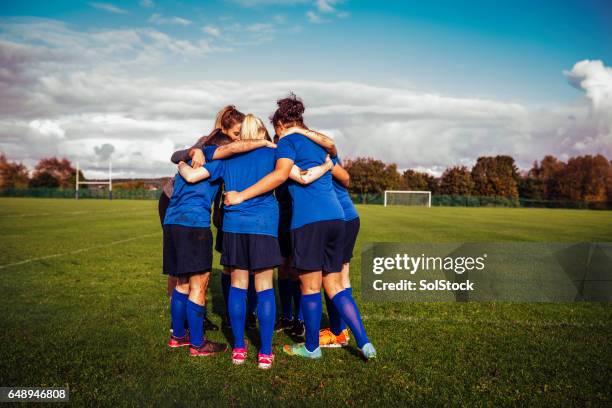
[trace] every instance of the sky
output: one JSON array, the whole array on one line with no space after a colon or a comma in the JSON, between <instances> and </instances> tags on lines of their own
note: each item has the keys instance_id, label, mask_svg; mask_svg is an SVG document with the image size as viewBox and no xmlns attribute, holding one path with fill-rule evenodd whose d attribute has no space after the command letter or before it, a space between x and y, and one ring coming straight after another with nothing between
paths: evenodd
<instances>
[{"instance_id":1,"label":"sky","mask_svg":"<svg viewBox=\"0 0 612 408\"><path fill-rule=\"evenodd\" d=\"M0 2L0 151L32 168L40 158L55 155L79 162L87 177L96 177L112 158L115 177L155 177L171 175L175 170L168 158L174 149L191 145L200 135L209 133L217 110L229 103L266 119L275 110L275 101L293 91L306 102L305 123L334 137L343 158L368 156L438 175L449 165L472 165L479 155L511 154L523 170L548 153L566 160L570 156L601 153L612 159L612 1L468 1L228 0L170 2L158 0L90 1L38 1Z\"/></svg>"}]
</instances>

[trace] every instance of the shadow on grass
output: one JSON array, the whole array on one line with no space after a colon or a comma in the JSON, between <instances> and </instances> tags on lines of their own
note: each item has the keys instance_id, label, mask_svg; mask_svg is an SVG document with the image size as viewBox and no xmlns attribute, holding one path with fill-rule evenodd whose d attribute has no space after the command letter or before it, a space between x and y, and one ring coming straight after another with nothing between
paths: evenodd
<instances>
[{"instance_id":1,"label":"shadow on grass","mask_svg":"<svg viewBox=\"0 0 612 408\"><path fill-rule=\"evenodd\" d=\"M223 296L221 280L222 269L213 268L208 288L209 294L208 299L213 298L207 304L207 308L209 312L221 318L221 331L226 340L230 345L233 344L233 333L228 323L226 313L226 304ZM259 349L261 344L258 329L253 330L245 329L245 335L249 343ZM276 298L277 318L282 314L282 306L277 291L277 283L275 279L274 284ZM321 328L327 328L330 324L325 310L324 309L321 324ZM286 331L284 332L296 343L305 342L304 336L293 336ZM349 351L356 356L362 357L358 350L352 349Z\"/></svg>"}]
</instances>

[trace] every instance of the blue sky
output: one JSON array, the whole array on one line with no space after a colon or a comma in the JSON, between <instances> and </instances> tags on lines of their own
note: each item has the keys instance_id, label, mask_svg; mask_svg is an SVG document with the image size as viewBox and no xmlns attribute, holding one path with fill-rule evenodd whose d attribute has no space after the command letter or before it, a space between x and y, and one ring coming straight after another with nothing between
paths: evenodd
<instances>
[{"instance_id":1,"label":"blue sky","mask_svg":"<svg viewBox=\"0 0 612 408\"><path fill-rule=\"evenodd\" d=\"M288 0L154 1L151 7L143 7L137 0L112 2L98 1L83 2L66 0L44 2L22 0L18 2L4 2L0 7L3 16L33 16L64 21L81 30L153 26L178 37L192 40L206 36L200 29L205 26L215 26L222 33L215 40L220 46L231 47L237 51L196 61L187 61L172 70L192 78L243 80L283 80L306 79L332 81L349 80L381 85L399 85L466 96L482 96L533 103L567 101L577 97L578 92L566 84L561 72L582 59L599 59L609 64L612 58L612 1L430 1L326 1L336 12L325 12L313 2ZM274 31L254 45L240 45L238 37L227 32L235 23L242 26L270 24ZM180 18L192 22L187 25L167 23L159 25L150 21L154 13L165 19ZM307 17L308 12L315 13L324 23L313 24Z\"/></svg>"},{"instance_id":2,"label":"blue sky","mask_svg":"<svg viewBox=\"0 0 612 408\"><path fill-rule=\"evenodd\" d=\"M612 157L612 0L560 1L478 1L228 0L170 2L161 0L30 1L0 2L0 99L12 102L0 105L0 152L31 167L43 156L57 155L103 167L111 155L118 176L166 176L175 170L167 159L173 149L190 145L198 136L209 133L216 111L229 102L264 119L275 109L275 100L293 90L306 101L306 123L334 137L343 157L369 156L439 175L449 165L472 165L479 155L511 154L523 170L548 153L567 161L570 156L599 153Z\"/></svg>"}]
</instances>

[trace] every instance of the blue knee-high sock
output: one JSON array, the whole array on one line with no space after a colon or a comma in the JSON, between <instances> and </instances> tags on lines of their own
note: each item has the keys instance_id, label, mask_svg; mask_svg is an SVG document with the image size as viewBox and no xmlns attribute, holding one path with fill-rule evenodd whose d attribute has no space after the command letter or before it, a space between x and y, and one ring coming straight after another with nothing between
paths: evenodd
<instances>
[{"instance_id":1,"label":"blue knee-high sock","mask_svg":"<svg viewBox=\"0 0 612 408\"><path fill-rule=\"evenodd\" d=\"M364 345L369 342L359 311L351 294L351 291L344 289L336 294L332 299L333 302L341 317L349 327L354 335L358 346L360 349Z\"/></svg>"},{"instance_id":2,"label":"blue knee-high sock","mask_svg":"<svg viewBox=\"0 0 612 408\"><path fill-rule=\"evenodd\" d=\"M300 282L298 281L291 281L292 295L293 303L295 314L298 320L302 321L304 320L301 307L300 308L301 293Z\"/></svg>"},{"instance_id":3,"label":"blue knee-high sock","mask_svg":"<svg viewBox=\"0 0 612 408\"><path fill-rule=\"evenodd\" d=\"M319 334L322 311L321 293L316 293L315 294L303 295L301 297L301 307L304 318L305 328L305 345L307 350L312 352L319 347Z\"/></svg>"},{"instance_id":4,"label":"blue knee-high sock","mask_svg":"<svg viewBox=\"0 0 612 408\"><path fill-rule=\"evenodd\" d=\"M229 317L228 311L229 299L229 294L231 283L231 275L230 275L223 273L221 275L221 281L222 291L224 299L225 305L226 317Z\"/></svg>"},{"instance_id":5,"label":"blue knee-high sock","mask_svg":"<svg viewBox=\"0 0 612 408\"><path fill-rule=\"evenodd\" d=\"M330 325L330 329L334 335L338 335L346 328L345 324L332 300L325 293L325 301Z\"/></svg>"},{"instance_id":6,"label":"blue knee-high sock","mask_svg":"<svg viewBox=\"0 0 612 408\"><path fill-rule=\"evenodd\" d=\"M353 296L352 286L344 289L349 293L352 298ZM341 318L343 329L343 330L347 328L347 326L346 322L342 319Z\"/></svg>"},{"instance_id":7,"label":"blue knee-high sock","mask_svg":"<svg viewBox=\"0 0 612 408\"><path fill-rule=\"evenodd\" d=\"M282 317L288 319L292 319L293 315L292 312L292 282L288 279L284 279L278 278L278 284L279 296L281 304L282 312Z\"/></svg>"},{"instance_id":8,"label":"blue knee-high sock","mask_svg":"<svg viewBox=\"0 0 612 408\"><path fill-rule=\"evenodd\" d=\"M272 354L272 339L274 328L276 313L276 304L275 300L274 289L270 289L258 292L257 293L258 300L257 313L259 324L259 328L261 344L261 348L260 353L268 355Z\"/></svg>"},{"instance_id":9,"label":"blue knee-high sock","mask_svg":"<svg viewBox=\"0 0 612 408\"><path fill-rule=\"evenodd\" d=\"M255 313L257 309L257 300L258 300L256 291L255 290L254 275L250 274L249 277L249 285L247 295L247 313L250 315Z\"/></svg>"},{"instance_id":10,"label":"blue knee-high sock","mask_svg":"<svg viewBox=\"0 0 612 408\"><path fill-rule=\"evenodd\" d=\"M188 298L188 295L180 292L175 289L173 291L171 301L171 311L172 323L173 335L178 338L184 337L186 333L185 328L185 321L187 317L186 306Z\"/></svg>"},{"instance_id":11,"label":"blue knee-high sock","mask_svg":"<svg viewBox=\"0 0 612 408\"><path fill-rule=\"evenodd\" d=\"M189 322L190 330L190 342L192 346L199 347L201 346L204 340L204 329L203 324L205 316L206 311L205 306L196 303L188 299L187 304L187 318Z\"/></svg>"},{"instance_id":12,"label":"blue knee-high sock","mask_svg":"<svg viewBox=\"0 0 612 408\"><path fill-rule=\"evenodd\" d=\"M245 348L244 339L244 330L246 314L246 302L247 290L238 288L231 286L229 292L229 299L228 312L234 337L234 348Z\"/></svg>"}]
</instances>

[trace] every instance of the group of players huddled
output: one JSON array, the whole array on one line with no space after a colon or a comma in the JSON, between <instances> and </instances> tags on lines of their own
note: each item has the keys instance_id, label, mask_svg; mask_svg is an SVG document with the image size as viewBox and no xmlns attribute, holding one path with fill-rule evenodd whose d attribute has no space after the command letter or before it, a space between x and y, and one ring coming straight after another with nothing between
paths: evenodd
<instances>
[{"instance_id":1,"label":"group of players huddled","mask_svg":"<svg viewBox=\"0 0 612 408\"><path fill-rule=\"evenodd\" d=\"M221 278L226 313L224 324L231 328L233 336L232 358L233 364L243 364L247 358L245 327L255 329L258 325L261 345L258 355L258 368L269 369L273 363L272 337L274 332L283 330L293 337L304 338L306 342L283 346L284 353L307 358L321 358L321 347L342 347L348 345L350 330L362 355L367 359L375 357L376 351L367 336L352 291L349 276L349 264L360 226L359 216L348 193L349 174L342 167L333 141L321 133L309 130L303 122L304 104L293 93L277 102L278 108L270 118L276 134L272 141L262 120L250 114L245 115L232 106L225 107L217 114L214 131L202 138L191 148L175 152L171 160L178 165L178 174L165 187L159 203L160 216L163 226L163 270L168 276L168 293L170 297L171 329L170 348L188 346L191 356L206 356L227 351L227 345L207 340L204 331L220 329L206 317L206 292L211 273L213 257L213 239L210 225L212 208L214 225L217 229L215 249L221 253L221 263L224 268ZM278 288L282 311L277 319L272 270L278 266ZM324 291L330 327L320 330L322 311L321 286Z\"/></svg>"}]
</instances>

